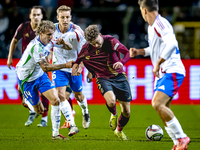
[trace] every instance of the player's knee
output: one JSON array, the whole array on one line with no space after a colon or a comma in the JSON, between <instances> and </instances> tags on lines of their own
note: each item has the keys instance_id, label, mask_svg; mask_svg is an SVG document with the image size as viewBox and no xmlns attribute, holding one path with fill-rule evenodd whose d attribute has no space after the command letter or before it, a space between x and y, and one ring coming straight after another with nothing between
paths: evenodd
<instances>
[{"instance_id":1,"label":"player's knee","mask_svg":"<svg viewBox=\"0 0 200 150\"><path fill-rule=\"evenodd\" d=\"M62 93L58 93L58 96L61 102L65 100L66 98L66 96Z\"/></svg>"},{"instance_id":2,"label":"player's knee","mask_svg":"<svg viewBox=\"0 0 200 150\"><path fill-rule=\"evenodd\" d=\"M107 101L107 105L110 107L114 107L116 104L115 100L110 99L110 100Z\"/></svg>"},{"instance_id":3,"label":"player's knee","mask_svg":"<svg viewBox=\"0 0 200 150\"><path fill-rule=\"evenodd\" d=\"M57 98L51 102L51 105L55 106L59 106L60 104L60 100L61 99Z\"/></svg>"},{"instance_id":4,"label":"player's knee","mask_svg":"<svg viewBox=\"0 0 200 150\"><path fill-rule=\"evenodd\" d=\"M84 95L81 93L75 93L75 95L74 95L76 100L79 100L77 101L82 102L84 99Z\"/></svg>"},{"instance_id":5,"label":"player's knee","mask_svg":"<svg viewBox=\"0 0 200 150\"><path fill-rule=\"evenodd\" d=\"M130 116L130 111L128 112L129 111L126 111L122 112L123 116L125 116L127 118L131 117Z\"/></svg>"},{"instance_id":6,"label":"player's knee","mask_svg":"<svg viewBox=\"0 0 200 150\"><path fill-rule=\"evenodd\" d=\"M124 107L122 110L122 112L123 116L124 116L128 118L130 117L130 111L131 113L130 108L131 107Z\"/></svg>"},{"instance_id":7,"label":"player's knee","mask_svg":"<svg viewBox=\"0 0 200 150\"><path fill-rule=\"evenodd\" d=\"M161 107L161 104L158 102L152 102L152 107L157 111L159 111Z\"/></svg>"}]
</instances>

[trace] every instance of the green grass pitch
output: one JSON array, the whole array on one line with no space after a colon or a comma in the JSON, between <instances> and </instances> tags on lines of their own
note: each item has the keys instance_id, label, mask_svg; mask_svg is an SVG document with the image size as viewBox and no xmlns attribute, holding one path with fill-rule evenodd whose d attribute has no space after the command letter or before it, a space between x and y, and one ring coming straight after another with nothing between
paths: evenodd
<instances>
[{"instance_id":1,"label":"green grass pitch","mask_svg":"<svg viewBox=\"0 0 200 150\"><path fill-rule=\"evenodd\" d=\"M82 128L82 116L80 107L78 105L74 105L74 110L76 111L75 120L76 124L80 131L79 133L71 137L70 136L68 141L51 141L52 132L51 125L50 112L49 110L48 126L43 128L37 126L41 119L41 116L35 119L34 123L30 127L25 127L24 124L28 117L28 110L21 105L0 105L0 150L70 150L138 150L169 150L173 147L173 143L167 134L161 121L158 115L153 108L149 105L131 105L131 116L129 122L123 131L129 137L130 141L122 141L118 139L110 128L109 125L110 114L107 109L105 105L89 105L89 108L91 120L91 126L87 129ZM172 105L172 109L182 126L186 134L191 138L191 142L188 147L189 150L200 150L200 105ZM147 127L152 124L160 125L163 129L164 133L164 138L160 141L148 141L145 136L145 131ZM60 129L60 133L67 137L68 129ZM118 116L120 113L120 108L117 104ZM61 121L61 125L63 124L64 118L62 117Z\"/></svg>"}]
</instances>

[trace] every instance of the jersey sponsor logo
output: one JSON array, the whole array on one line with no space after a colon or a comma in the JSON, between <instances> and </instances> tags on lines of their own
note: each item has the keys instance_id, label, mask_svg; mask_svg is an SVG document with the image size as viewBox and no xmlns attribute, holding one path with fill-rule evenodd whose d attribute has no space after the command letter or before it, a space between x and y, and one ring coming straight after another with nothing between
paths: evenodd
<instances>
[{"instance_id":1,"label":"jersey sponsor logo","mask_svg":"<svg viewBox=\"0 0 200 150\"><path fill-rule=\"evenodd\" d=\"M114 47L114 50L116 50L119 45L119 43L116 43Z\"/></svg>"},{"instance_id":2,"label":"jersey sponsor logo","mask_svg":"<svg viewBox=\"0 0 200 150\"><path fill-rule=\"evenodd\" d=\"M165 86L163 85L157 88L160 89L165 90Z\"/></svg>"}]
</instances>

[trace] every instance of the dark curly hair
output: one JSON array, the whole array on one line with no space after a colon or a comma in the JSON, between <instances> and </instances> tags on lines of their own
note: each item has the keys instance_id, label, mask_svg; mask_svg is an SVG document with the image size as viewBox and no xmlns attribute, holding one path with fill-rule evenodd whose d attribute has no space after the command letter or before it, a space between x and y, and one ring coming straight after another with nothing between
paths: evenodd
<instances>
[{"instance_id":1,"label":"dark curly hair","mask_svg":"<svg viewBox=\"0 0 200 150\"><path fill-rule=\"evenodd\" d=\"M89 42L91 42L96 39L100 32L100 31L97 25L92 25L88 26L85 30L84 35L85 35L85 39Z\"/></svg>"}]
</instances>

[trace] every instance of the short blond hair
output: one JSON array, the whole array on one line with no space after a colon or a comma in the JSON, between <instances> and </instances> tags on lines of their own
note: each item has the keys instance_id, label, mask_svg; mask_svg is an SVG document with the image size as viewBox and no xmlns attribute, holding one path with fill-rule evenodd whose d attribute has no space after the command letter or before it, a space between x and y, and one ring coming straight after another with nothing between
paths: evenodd
<instances>
[{"instance_id":1,"label":"short blond hair","mask_svg":"<svg viewBox=\"0 0 200 150\"><path fill-rule=\"evenodd\" d=\"M85 30L84 35L85 35L85 39L89 42L91 42L97 38L100 32L100 31L97 25L92 25L88 26Z\"/></svg>"},{"instance_id":2,"label":"short blond hair","mask_svg":"<svg viewBox=\"0 0 200 150\"><path fill-rule=\"evenodd\" d=\"M34 34L39 35L42 33L45 33L47 29L53 29L55 32L56 28L53 22L52 22L48 20L44 20L42 21L41 22L38 27L37 26L36 33Z\"/></svg>"},{"instance_id":3,"label":"short blond hair","mask_svg":"<svg viewBox=\"0 0 200 150\"><path fill-rule=\"evenodd\" d=\"M57 10L57 16L60 12L65 11L70 11L71 13L71 8L65 5L61 5Z\"/></svg>"}]
</instances>

